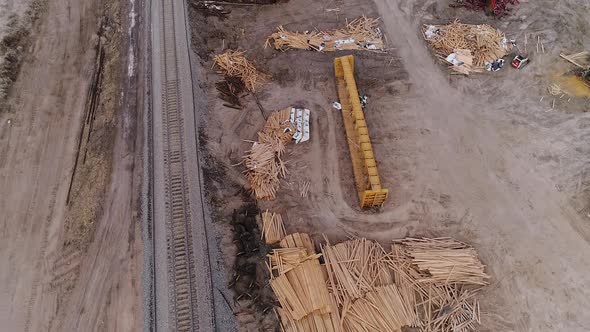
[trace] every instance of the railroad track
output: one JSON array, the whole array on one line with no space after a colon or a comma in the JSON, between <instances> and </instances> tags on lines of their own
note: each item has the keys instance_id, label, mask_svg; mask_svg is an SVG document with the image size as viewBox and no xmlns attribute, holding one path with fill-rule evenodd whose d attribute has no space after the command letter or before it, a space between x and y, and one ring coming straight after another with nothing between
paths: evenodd
<instances>
[{"instance_id":1,"label":"railroad track","mask_svg":"<svg viewBox=\"0 0 590 332\"><path fill-rule=\"evenodd\" d=\"M179 56L179 46L188 41L182 39L182 34L177 31L179 24L178 10L175 6L182 6L182 0L153 0L154 10L159 10L157 29L152 32L158 38L160 47L153 51L152 57L159 56L159 74L157 80L161 88L161 114L155 110L153 117L162 116L160 130L154 132L153 140L161 140L161 159L153 162L163 162L162 172L156 175L163 184L162 202L153 203L161 207L165 221L166 261L168 288L168 310L167 321L161 325L172 331L196 331L207 328L207 324L199 325L209 320L207 312L203 313L199 305L207 306L196 302L203 290L198 288L211 282L210 274L200 266L203 262L195 264L192 220L196 223L202 222L200 214L192 215L197 209L198 202L191 202L191 183L189 168L189 160L194 160L197 152L192 146L187 146L185 135L189 135L186 128L193 125L190 120L185 123L186 112L193 112L192 105L186 107L186 97L183 101L183 94L191 93L182 82L190 81L190 68L185 59ZM154 298L154 306L162 306L161 299ZM156 90L158 83L154 83L154 94L160 92ZM197 243L207 240L199 237ZM201 271L198 276L194 275L197 269ZM201 254L208 260L207 252ZM155 219L155 223L164 221ZM201 298L202 303L207 300Z\"/></svg>"}]
</instances>

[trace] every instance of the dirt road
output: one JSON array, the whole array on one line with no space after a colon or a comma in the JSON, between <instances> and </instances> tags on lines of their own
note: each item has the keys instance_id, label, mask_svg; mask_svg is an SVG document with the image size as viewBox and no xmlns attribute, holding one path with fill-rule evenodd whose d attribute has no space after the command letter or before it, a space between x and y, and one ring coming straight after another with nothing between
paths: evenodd
<instances>
[{"instance_id":1,"label":"dirt road","mask_svg":"<svg viewBox=\"0 0 590 332\"><path fill-rule=\"evenodd\" d=\"M413 192L396 193L396 197L403 196L418 200L417 193L431 192L438 196L446 195L450 201L449 206L456 216L465 215L458 226L463 235L476 244L496 281L488 292L490 305L499 315L486 317L486 326L491 330L542 331L584 331L590 329L588 308L590 304L587 291L590 281L586 268L590 262L590 257L584 253L590 251L588 217L577 213L568 201L569 197L559 189L554 177L558 168L542 169L534 155L541 149L549 154L566 155L559 144L547 142L546 136L555 136L555 132L539 130L533 125L518 123L505 110L513 107L534 112L536 108L508 83L499 89L497 100L478 95L464 82L457 88L450 86L447 79L432 61L417 30L422 11L413 11L413 4L406 1L378 1L377 5L384 21L389 36L398 49L414 90L402 104L403 112L411 115L398 118L408 128L426 128L427 134L403 138L406 143L411 143L416 153L407 156L416 168L412 172L415 177ZM579 115L576 121L583 121L585 115ZM495 300L500 304L494 309Z\"/></svg>"},{"instance_id":2,"label":"dirt road","mask_svg":"<svg viewBox=\"0 0 590 332\"><path fill-rule=\"evenodd\" d=\"M141 287L139 276L141 272L140 237L136 235L133 171L136 160L132 153L135 141L133 112L129 115L125 96L116 88L123 85L114 74L128 64L115 56L107 59L95 130L89 140L88 165L95 163L89 170L101 170L103 173L80 173L70 208L66 208L66 199L75 157L77 143L93 67L99 22L103 14L124 27L128 22L117 20L120 8L107 2L83 1L50 1L38 28L32 33L33 44L9 100L13 112L0 115L0 210L3 214L0 223L0 320L5 331L129 331L141 328ZM90 226L77 224L77 220L89 220L94 225L88 243L80 243L71 237L74 228ZM89 215L76 207L79 201L102 202L98 213ZM117 55L114 37L106 54ZM94 191L84 191L84 184L94 185ZM83 196L89 192L96 196Z\"/></svg>"}]
</instances>

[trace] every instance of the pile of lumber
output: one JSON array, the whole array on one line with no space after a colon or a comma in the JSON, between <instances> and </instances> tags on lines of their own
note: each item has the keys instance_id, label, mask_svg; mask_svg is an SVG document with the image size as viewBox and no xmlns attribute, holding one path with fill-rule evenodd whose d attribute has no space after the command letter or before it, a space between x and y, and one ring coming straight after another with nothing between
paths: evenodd
<instances>
[{"instance_id":1,"label":"pile of lumber","mask_svg":"<svg viewBox=\"0 0 590 332\"><path fill-rule=\"evenodd\" d=\"M427 274L423 277L419 278L419 282L430 283L457 283L479 285L483 286L487 285L489 277L484 271L485 266L480 261L474 248L464 243L449 238L427 239L416 239L410 238L402 242L406 248L408 254L412 259L412 263L417 266L419 270Z\"/></svg>"},{"instance_id":2,"label":"pile of lumber","mask_svg":"<svg viewBox=\"0 0 590 332\"><path fill-rule=\"evenodd\" d=\"M398 288L394 283L389 285L376 287L364 297L353 302L346 302L342 311L343 331L401 331L402 327L416 327L420 324L415 307L416 303L405 300Z\"/></svg>"},{"instance_id":3,"label":"pile of lumber","mask_svg":"<svg viewBox=\"0 0 590 332\"><path fill-rule=\"evenodd\" d=\"M333 245L327 243L321 247L321 254L315 254L313 243L307 234L296 233L285 237L281 242L281 248L273 250L269 257L269 266L271 273L271 286L281 305L277 310L284 331L344 331L348 332L387 331L401 332L403 327L415 327L423 331L464 332L475 331L480 322L480 307L476 297L481 287L487 283L488 276L483 272L483 266L471 246L448 238L422 239L411 238L394 241L389 252L377 243L364 239L353 239ZM323 255L324 265L318 262Z\"/></svg>"},{"instance_id":4,"label":"pile of lumber","mask_svg":"<svg viewBox=\"0 0 590 332\"><path fill-rule=\"evenodd\" d=\"M310 253L303 247L274 249L269 256L269 267L271 274L270 285L281 306L276 309L286 331L337 331L340 321L338 309L328 289L325 274L319 260L320 254Z\"/></svg>"},{"instance_id":5,"label":"pile of lumber","mask_svg":"<svg viewBox=\"0 0 590 332\"><path fill-rule=\"evenodd\" d=\"M392 276L383 259L385 253L382 247L378 243L364 239L356 239L333 245L328 244L322 247L322 252L329 278L330 290L335 296L337 302L340 306L347 301L364 297L365 293L371 291L374 286L388 284L392 282Z\"/></svg>"},{"instance_id":6,"label":"pile of lumber","mask_svg":"<svg viewBox=\"0 0 590 332\"><path fill-rule=\"evenodd\" d=\"M318 31L301 33L288 31L281 26L277 27L277 32L273 33L267 40L265 46L274 45L275 49L279 50L300 49L313 50L323 52L329 52L341 50L384 50L383 34L379 28L379 20L362 16L347 24L345 28L331 31Z\"/></svg>"},{"instance_id":7,"label":"pile of lumber","mask_svg":"<svg viewBox=\"0 0 590 332\"><path fill-rule=\"evenodd\" d=\"M307 252L311 253L315 252L315 248L313 242L310 237L307 233L293 233L284 237L280 242L280 246L283 248L306 248Z\"/></svg>"},{"instance_id":8,"label":"pile of lumber","mask_svg":"<svg viewBox=\"0 0 590 332\"><path fill-rule=\"evenodd\" d=\"M470 50L472 58L472 64L474 68L484 68L486 64L502 58L512 50L512 44L505 37L502 32L488 25L477 25L463 24L456 20L454 22L446 25L425 25L423 29L424 38L433 48L439 55L445 58L458 50Z\"/></svg>"},{"instance_id":9,"label":"pile of lumber","mask_svg":"<svg viewBox=\"0 0 590 332\"><path fill-rule=\"evenodd\" d=\"M260 72L256 68L244 55L245 51L239 51L229 50L214 57L214 63L219 69L220 74L231 77L237 77L241 79L248 90L254 92L260 86L270 80L270 75Z\"/></svg>"},{"instance_id":10,"label":"pile of lumber","mask_svg":"<svg viewBox=\"0 0 590 332\"><path fill-rule=\"evenodd\" d=\"M560 57L566 60L572 64L573 64L579 68L585 70L590 69L590 52L586 51L582 51L582 52L575 53L573 54L567 55L563 53L560 53Z\"/></svg>"},{"instance_id":11,"label":"pile of lumber","mask_svg":"<svg viewBox=\"0 0 590 332\"><path fill-rule=\"evenodd\" d=\"M444 59L451 64L450 69L455 71L461 74L468 75L473 72L483 72L483 68L478 67L474 67L473 62L473 56L469 49L456 49L455 51Z\"/></svg>"},{"instance_id":12,"label":"pile of lumber","mask_svg":"<svg viewBox=\"0 0 590 332\"><path fill-rule=\"evenodd\" d=\"M280 178L285 177L287 172L285 165L281 158L285 150L285 146L292 138L295 129L290 119L290 108L272 113L269 117L263 130L258 133L258 141L253 143L252 148L248 150L243 158L243 163L246 168L245 173L251 186L251 189L257 199L264 200L271 200L276 198L276 194L280 184Z\"/></svg>"},{"instance_id":13,"label":"pile of lumber","mask_svg":"<svg viewBox=\"0 0 590 332\"><path fill-rule=\"evenodd\" d=\"M285 236L285 231L283 221L281 215L277 213L272 213L268 211L268 210L262 213L262 221L263 225L262 230L262 236L265 240L265 244L273 244L281 241Z\"/></svg>"}]
</instances>

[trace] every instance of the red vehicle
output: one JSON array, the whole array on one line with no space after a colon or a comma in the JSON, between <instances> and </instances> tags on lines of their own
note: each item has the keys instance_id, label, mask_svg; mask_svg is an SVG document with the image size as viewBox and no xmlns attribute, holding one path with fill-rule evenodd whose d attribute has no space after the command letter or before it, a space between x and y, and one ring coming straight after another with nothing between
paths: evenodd
<instances>
[{"instance_id":1,"label":"red vehicle","mask_svg":"<svg viewBox=\"0 0 590 332\"><path fill-rule=\"evenodd\" d=\"M515 69L520 69L525 66L529 63L529 58L521 55L516 55L514 59L513 59L511 63L512 67L517 68Z\"/></svg>"}]
</instances>

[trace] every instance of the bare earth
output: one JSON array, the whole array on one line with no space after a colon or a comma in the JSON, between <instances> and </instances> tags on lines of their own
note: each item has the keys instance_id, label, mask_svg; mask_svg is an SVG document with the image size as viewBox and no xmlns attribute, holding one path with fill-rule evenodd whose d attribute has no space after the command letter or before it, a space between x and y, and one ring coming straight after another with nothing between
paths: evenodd
<instances>
[{"instance_id":1,"label":"bare earth","mask_svg":"<svg viewBox=\"0 0 590 332\"><path fill-rule=\"evenodd\" d=\"M99 19L103 13L116 19L119 8L106 2L86 1L49 1L48 8L33 35L33 44L9 99L13 112L0 114L0 295L0 330L8 331L129 331L142 329L141 286L141 238L134 213L137 183L132 182L135 158L132 152L135 139L133 120L123 110L118 72L128 73L126 65L117 60L116 38L108 45L102 93L96 117L96 126L88 150L88 161L79 170L74 186L70 208L66 207L66 200L87 93L93 66ZM88 236L78 238L74 236L79 229L89 229ZM78 208L83 201L86 207Z\"/></svg>"},{"instance_id":2,"label":"bare earth","mask_svg":"<svg viewBox=\"0 0 590 332\"><path fill-rule=\"evenodd\" d=\"M211 160L211 201L217 207L219 227L231 235L231 210L249 199L235 199L245 181L238 162L264 121L252 97L246 97L243 112L224 107L212 84L220 78L211 69L210 56L227 48L242 48L275 79L258 94L267 112L296 104L312 109L312 141L287 148L289 173L275 202L261 202L261 209L269 208L286 215L287 232L308 231L319 241L324 233L332 240L343 239L350 233L386 242L404 236L452 236L475 244L493 279L482 298L483 331L590 331L590 255L590 224L587 161L590 155L586 140L590 132L587 99L555 100L545 92L554 75L566 67L558 58L559 52L589 50L588 1L539 1L523 3L503 21L491 20L480 13L449 9L447 1L339 1L321 2L303 0L262 7L233 10L226 21L193 12L193 44L207 72L205 86L210 104L205 113L208 123L204 131ZM392 54L355 53L358 90L370 96L366 116L383 184L391 190L391 198L379 213L359 212L341 117L330 105L337 99L332 63L334 55L296 50L281 52L263 46L265 38L280 24L291 30L332 29L362 14L381 17ZM520 71L507 67L500 72L467 78L452 76L435 60L419 32L423 23L446 23L458 17L465 23L490 23L522 43L527 32L532 65ZM271 318L258 315L252 308L254 304L242 298L235 303L242 329L249 332L257 325L272 331ZM233 267L235 254L229 234L221 241L229 269ZM299 197L299 184L311 181L310 198ZM544 41L545 53L534 51L537 35ZM324 9L340 7L339 16Z\"/></svg>"}]
</instances>

